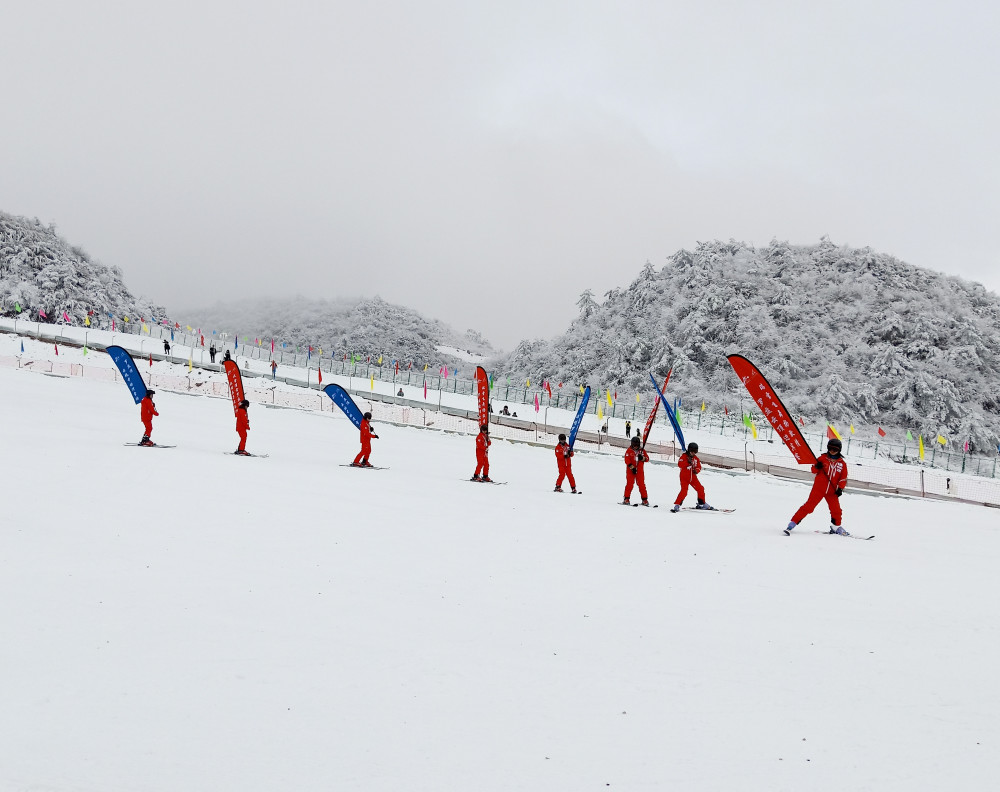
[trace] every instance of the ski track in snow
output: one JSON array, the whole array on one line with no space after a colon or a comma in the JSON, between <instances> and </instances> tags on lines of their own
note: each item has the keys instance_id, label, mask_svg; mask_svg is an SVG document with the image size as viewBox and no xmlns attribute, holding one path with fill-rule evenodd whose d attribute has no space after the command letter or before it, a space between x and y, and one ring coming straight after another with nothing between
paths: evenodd
<instances>
[{"instance_id":1,"label":"ski track in snow","mask_svg":"<svg viewBox=\"0 0 1000 792\"><path fill-rule=\"evenodd\" d=\"M178 446L167 454L122 446L142 436L139 413L123 385L0 369L4 498L0 624L4 705L0 710L0 789L104 790L285 789L439 790L734 789L985 789L1000 771L995 570L1000 541L995 511L969 505L845 495L845 526L878 542L840 542L811 534L829 524L822 505L791 538L781 530L809 491L804 484L703 470L709 503L739 508L724 520L681 520L664 510L621 509L625 467L619 457L580 453L573 462L581 497L551 497L557 468L550 449L494 441L490 473L509 485L475 488L464 483L475 467L474 438L379 424L371 462L390 468L368 476L342 467L360 448L356 429L331 415L251 406L248 451L271 455L253 462L223 455L237 444L229 401L158 391L153 441ZM679 483L675 466L650 466L646 480L651 500L671 504Z\"/></svg>"}]
</instances>

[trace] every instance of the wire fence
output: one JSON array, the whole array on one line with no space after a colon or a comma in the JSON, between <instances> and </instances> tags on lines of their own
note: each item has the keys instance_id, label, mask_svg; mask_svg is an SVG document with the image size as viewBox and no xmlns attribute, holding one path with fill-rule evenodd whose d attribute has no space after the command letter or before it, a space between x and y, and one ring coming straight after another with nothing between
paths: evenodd
<instances>
[{"instance_id":1,"label":"wire fence","mask_svg":"<svg viewBox=\"0 0 1000 792\"><path fill-rule=\"evenodd\" d=\"M95 350L115 342L150 359L183 362L186 357L194 367L217 371L216 359L221 361L228 351L231 357L268 364L274 362L280 371L285 368L302 369L306 375L304 380L294 376L272 377L288 384L312 387L311 371L366 381L392 383L393 387L424 388L442 393L473 396L476 386L475 380L393 365L347 360L278 348L272 352L269 344L248 344L224 335L206 336L161 326L116 322L113 334L108 321L97 321L95 327L85 328L0 317L0 327L7 327L20 335L65 344L91 343ZM1000 454L955 452L929 441L921 459L918 442L900 443L868 440L849 435L844 437L845 455L858 459L879 459L996 479L1000 473ZM747 414L755 428L747 427L742 416L686 408L681 404L675 406L679 423L685 432L698 432L702 439L706 433L749 439L754 436L771 442L776 438L772 428L763 417L749 410ZM522 412L550 408L577 411L582 395L577 389L567 387L533 388L494 382L490 400L495 404L523 405ZM657 396L649 392L634 403L601 395L592 396L586 413L601 417L608 435L612 420L643 426ZM819 428L800 427L806 440L821 450L826 444L826 424ZM183 351L182 355L166 353L163 341ZM243 374L262 375L246 365Z\"/></svg>"}]
</instances>

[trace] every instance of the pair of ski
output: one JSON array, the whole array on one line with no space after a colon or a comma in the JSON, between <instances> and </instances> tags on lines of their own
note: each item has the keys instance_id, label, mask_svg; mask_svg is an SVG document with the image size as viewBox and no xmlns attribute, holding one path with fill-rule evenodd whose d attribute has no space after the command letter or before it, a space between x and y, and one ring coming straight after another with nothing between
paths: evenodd
<instances>
[{"instance_id":1,"label":"pair of ski","mask_svg":"<svg viewBox=\"0 0 1000 792\"><path fill-rule=\"evenodd\" d=\"M818 534L839 536L846 538L856 539L866 541L872 540L876 537L874 535L866 537L865 536L850 534L846 535L838 534L834 531L825 531L815 530L814 532Z\"/></svg>"},{"instance_id":2,"label":"pair of ski","mask_svg":"<svg viewBox=\"0 0 1000 792\"><path fill-rule=\"evenodd\" d=\"M713 507L708 509L699 509L695 507L684 507L679 511L716 512L726 514L734 512L736 509L726 509ZM622 505L637 507L645 505L640 503L633 504L629 503L623 503ZM648 504L652 508L658 508L658 504ZM673 513L673 510L669 510Z\"/></svg>"},{"instance_id":3,"label":"pair of ski","mask_svg":"<svg viewBox=\"0 0 1000 792\"><path fill-rule=\"evenodd\" d=\"M128 447L133 447L154 448L163 449L176 448L176 445L168 445L153 443L125 443L124 445ZM223 452L227 455L245 456L247 457L266 458L270 455L267 454L254 454L249 452L242 454L235 452Z\"/></svg>"},{"instance_id":4,"label":"pair of ski","mask_svg":"<svg viewBox=\"0 0 1000 792\"><path fill-rule=\"evenodd\" d=\"M380 470L389 469L386 467L377 466L371 465L356 465L352 463L347 463L339 465L343 467L348 467L360 469L376 470Z\"/></svg>"}]
</instances>

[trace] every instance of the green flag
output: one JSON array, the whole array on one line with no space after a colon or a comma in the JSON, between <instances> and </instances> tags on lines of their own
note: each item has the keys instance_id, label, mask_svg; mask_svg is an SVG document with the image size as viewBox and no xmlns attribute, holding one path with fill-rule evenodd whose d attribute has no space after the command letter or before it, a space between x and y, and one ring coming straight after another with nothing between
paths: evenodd
<instances>
[{"instance_id":1,"label":"green flag","mask_svg":"<svg viewBox=\"0 0 1000 792\"><path fill-rule=\"evenodd\" d=\"M751 428L752 424L750 416L748 414L744 414L743 417L743 421L744 425L748 428Z\"/></svg>"},{"instance_id":2,"label":"green flag","mask_svg":"<svg viewBox=\"0 0 1000 792\"><path fill-rule=\"evenodd\" d=\"M910 441L914 440L913 439L912 435L910 431L911 430L907 430L906 435L906 439Z\"/></svg>"},{"instance_id":3,"label":"green flag","mask_svg":"<svg viewBox=\"0 0 1000 792\"><path fill-rule=\"evenodd\" d=\"M16 312L20 313L22 310L20 305L19 302L16 302L15 307Z\"/></svg>"}]
</instances>

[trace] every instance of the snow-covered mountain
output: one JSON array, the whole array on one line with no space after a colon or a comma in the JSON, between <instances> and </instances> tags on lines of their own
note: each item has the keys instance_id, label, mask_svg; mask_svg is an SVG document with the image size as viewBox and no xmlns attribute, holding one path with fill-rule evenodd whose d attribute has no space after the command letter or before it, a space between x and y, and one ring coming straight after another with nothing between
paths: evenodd
<instances>
[{"instance_id":1,"label":"snow-covered mountain","mask_svg":"<svg viewBox=\"0 0 1000 792\"><path fill-rule=\"evenodd\" d=\"M92 260L86 252L60 237L53 226L44 226L38 220L19 217L0 212L0 312L9 316L19 313L36 321L47 321L38 314L43 311L50 321L61 320L64 311L75 322L82 323L89 311L103 319L110 313L116 316L165 317L165 308L131 293L125 285L121 271L116 267L109 267Z\"/></svg>"},{"instance_id":2,"label":"snow-covered mountain","mask_svg":"<svg viewBox=\"0 0 1000 792\"><path fill-rule=\"evenodd\" d=\"M442 363L467 369L471 360L497 354L489 342L473 329L462 334L440 321L426 318L415 310L387 302L376 296L370 299L320 299L299 297L294 298L240 301L182 312L186 323L237 333L241 336L270 338L302 346L311 345L331 351L426 363Z\"/></svg>"},{"instance_id":3,"label":"snow-covered mountain","mask_svg":"<svg viewBox=\"0 0 1000 792\"><path fill-rule=\"evenodd\" d=\"M600 305L588 289L579 298L580 313L564 334L550 341L526 341L493 364L497 372L624 389L646 389L650 371L661 377L673 366L670 394L713 408L738 408L744 392L725 357L740 352L758 364L792 411L814 419L910 428L933 438L938 432L995 448L1000 433L1000 298L979 284L915 267L867 248L855 249L836 245L825 238L816 246L795 246L776 240L762 249L734 241L701 243L693 252L680 250L659 271L648 263L629 287L610 290Z\"/></svg>"}]
</instances>

